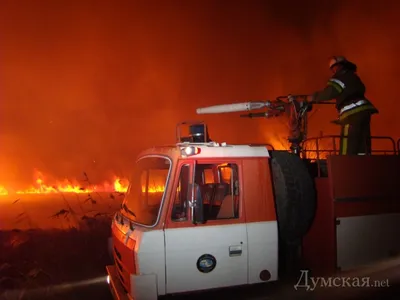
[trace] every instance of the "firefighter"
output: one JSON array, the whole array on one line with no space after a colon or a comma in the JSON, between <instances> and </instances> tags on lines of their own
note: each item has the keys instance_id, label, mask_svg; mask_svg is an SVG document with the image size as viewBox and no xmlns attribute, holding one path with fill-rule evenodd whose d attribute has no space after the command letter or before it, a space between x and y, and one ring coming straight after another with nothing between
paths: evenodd
<instances>
[{"instance_id":1,"label":"firefighter","mask_svg":"<svg viewBox=\"0 0 400 300\"><path fill-rule=\"evenodd\" d=\"M333 74L329 80L326 87L322 90L314 93L312 97L312 102L317 103L320 101L336 100L336 108L338 112L338 120L332 122L341 126L340 143L340 155L367 155L371 154L371 136L370 125L371 115L379 113L372 103L364 96L366 90L365 86L357 74L357 66L352 62L341 56L333 56L329 62L329 67Z\"/></svg>"}]
</instances>

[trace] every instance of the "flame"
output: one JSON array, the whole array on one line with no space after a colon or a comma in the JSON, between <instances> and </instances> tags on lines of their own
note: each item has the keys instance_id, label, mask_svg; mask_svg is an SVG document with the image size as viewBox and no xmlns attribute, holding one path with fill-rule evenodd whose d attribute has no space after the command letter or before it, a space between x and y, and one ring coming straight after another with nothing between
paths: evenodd
<instances>
[{"instance_id":1,"label":"flame","mask_svg":"<svg viewBox=\"0 0 400 300\"><path fill-rule=\"evenodd\" d=\"M148 189L148 193L159 193L164 192L165 189L164 186L160 185L155 185L157 186L149 186ZM142 186L142 193L146 193L146 187L144 186Z\"/></svg>"},{"instance_id":2,"label":"flame","mask_svg":"<svg viewBox=\"0 0 400 300\"><path fill-rule=\"evenodd\" d=\"M114 190L118 192L124 193L127 192L128 188L128 184L127 182L124 184L123 180L122 180L118 178L117 177L114 181Z\"/></svg>"},{"instance_id":3,"label":"flame","mask_svg":"<svg viewBox=\"0 0 400 300\"><path fill-rule=\"evenodd\" d=\"M290 145L288 141L286 139L276 136L272 136L267 139L269 144L273 146L274 149L279 151L284 150L288 150L290 149Z\"/></svg>"},{"instance_id":4,"label":"flame","mask_svg":"<svg viewBox=\"0 0 400 300\"><path fill-rule=\"evenodd\" d=\"M82 188L79 186L71 184L67 181L63 182L57 182L54 186L50 186L46 185L42 179L38 178L36 182L35 186L32 186L24 190L20 190L16 191L16 194L45 194L62 192L73 193L88 193L94 191L86 188Z\"/></svg>"},{"instance_id":5,"label":"flame","mask_svg":"<svg viewBox=\"0 0 400 300\"><path fill-rule=\"evenodd\" d=\"M63 193L78 193L109 192L119 192L123 193L127 191L129 183L128 180L115 177L112 182L105 182L101 184L96 185L83 182L81 184L76 180L71 181L67 179L60 181L56 181L51 185L47 183L44 176L40 171L36 171L35 174L34 184L27 188L19 190L14 191L5 187L4 185L0 185L0 195L9 195L11 190L14 194L40 194Z\"/></svg>"},{"instance_id":6,"label":"flame","mask_svg":"<svg viewBox=\"0 0 400 300\"><path fill-rule=\"evenodd\" d=\"M20 194L41 194L64 193L78 193L76 194L99 192L117 192L124 193L128 191L129 182L127 179L116 177L113 178L112 182L105 182L102 184L81 184L76 180L71 180L65 179L61 181L57 181L51 185L46 182L45 177L40 171L36 171L35 174L34 184L27 188L14 191L5 187L4 185L0 185L0 196L5 196L11 193ZM165 188L163 185L153 184L147 188L149 193L157 193L164 192ZM146 193L146 187L142 185L142 192Z\"/></svg>"},{"instance_id":7,"label":"flame","mask_svg":"<svg viewBox=\"0 0 400 300\"><path fill-rule=\"evenodd\" d=\"M7 189L3 186L0 185L0 195L8 195L8 193Z\"/></svg>"}]
</instances>

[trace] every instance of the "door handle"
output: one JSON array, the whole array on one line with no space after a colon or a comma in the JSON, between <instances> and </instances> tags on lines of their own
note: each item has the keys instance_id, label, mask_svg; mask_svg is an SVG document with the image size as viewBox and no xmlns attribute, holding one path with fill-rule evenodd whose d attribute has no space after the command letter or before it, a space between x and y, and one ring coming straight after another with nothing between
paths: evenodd
<instances>
[{"instance_id":1,"label":"door handle","mask_svg":"<svg viewBox=\"0 0 400 300\"><path fill-rule=\"evenodd\" d=\"M234 246L230 246L229 249L229 256L240 256L242 253L242 247L241 245L238 245Z\"/></svg>"}]
</instances>

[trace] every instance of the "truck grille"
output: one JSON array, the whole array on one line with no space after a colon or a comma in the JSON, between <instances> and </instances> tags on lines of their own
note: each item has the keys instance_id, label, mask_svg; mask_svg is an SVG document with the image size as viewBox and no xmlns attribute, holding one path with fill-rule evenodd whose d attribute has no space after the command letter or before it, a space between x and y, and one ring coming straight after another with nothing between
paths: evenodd
<instances>
[{"instance_id":1,"label":"truck grille","mask_svg":"<svg viewBox=\"0 0 400 300\"><path fill-rule=\"evenodd\" d=\"M117 268L118 276L126 293L128 293L129 283L130 285L129 281L126 281L126 277L130 278L129 277L129 273L122 265L122 257L116 247L114 247L114 253L115 263Z\"/></svg>"},{"instance_id":2,"label":"truck grille","mask_svg":"<svg viewBox=\"0 0 400 300\"><path fill-rule=\"evenodd\" d=\"M114 241L113 254L116 267L118 274L119 279L126 293L129 293L130 289L130 274L135 274L136 270L133 249L132 245L124 245L118 237L114 236Z\"/></svg>"}]
</instances>

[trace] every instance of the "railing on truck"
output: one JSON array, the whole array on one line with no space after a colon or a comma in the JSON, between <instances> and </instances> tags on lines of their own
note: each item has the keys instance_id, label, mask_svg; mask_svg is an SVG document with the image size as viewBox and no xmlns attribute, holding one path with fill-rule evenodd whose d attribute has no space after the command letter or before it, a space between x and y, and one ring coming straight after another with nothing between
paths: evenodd
<instances>
[{"instance_id":1,"label":"railing on truck","mask_svg":"<svg viewBox=\"0 0 400 300\"><path fill-rule=\"evenodd\" d=\"M325 159L329 155L338 155L340 148L340 135L328 135L319 137L309 138L302 142L302 152L303 158L316 160ZM386 136L371 136L372 150L372 155L394 155L398 154L400 142L398 140L396 148L396 142L392 137ZM386 146L375 147L376 142L379 142L379 145L386 144Z\"/></svg>"},{"instance_id":2,"label":"railing on truck","mask_svg":"<svg viewBox=\"0 0 400 300\"><path fill-rule=\"evenodd\" d=\"M313 172L316 177L326 177L328 172L326 161L327 156L339 155L340 145L340 135L328 135L313 138L309 138L303 141L302 145L301 157L309 161L316 168ZM372 155L398 155L399 151L399 141L396 148L396 141L392 137L386 136L371 136L372 150Z\"/></svg>"}]
</instances>

